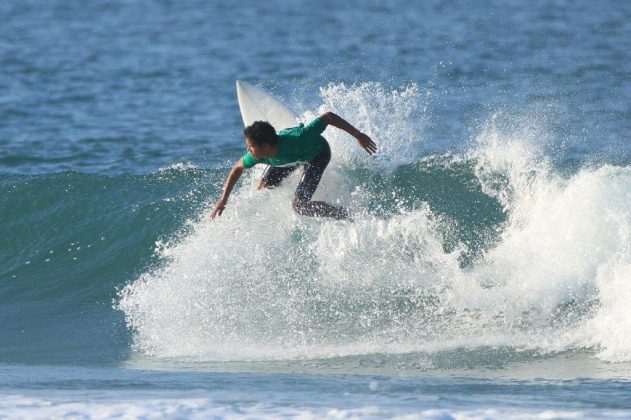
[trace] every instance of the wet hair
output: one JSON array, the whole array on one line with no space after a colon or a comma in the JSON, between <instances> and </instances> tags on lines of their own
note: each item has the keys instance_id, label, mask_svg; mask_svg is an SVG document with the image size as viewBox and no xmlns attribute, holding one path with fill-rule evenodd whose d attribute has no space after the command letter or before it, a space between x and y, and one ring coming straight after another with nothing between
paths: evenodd
<instances>
[{"instance_id":1,"label":"wet hair","mask_svg":"<svg viewBox=\"0 0 631 420\"><path fill-rule=\"evenodd\" d=\"M250 139L255 145L259 146L264 144L268 144L274 146L278 143L279 139L273 126L269 123L265 121L256 121L251 125L246 127L243 132L245 137Z\"/></svg>"}]
</instances>

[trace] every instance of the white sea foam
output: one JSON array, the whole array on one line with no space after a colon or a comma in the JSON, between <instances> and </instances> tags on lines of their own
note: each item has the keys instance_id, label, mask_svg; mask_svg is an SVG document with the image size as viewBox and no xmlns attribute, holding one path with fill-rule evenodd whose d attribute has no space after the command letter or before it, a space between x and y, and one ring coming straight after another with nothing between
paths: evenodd
<instances>
[{"instance_id":1,"label":"white sea foam","mask_svg":"<svg viewBox=\"0 0 631 420\"><path fill-rule=\"evenodd\" d=\"M123 418L127 419L180 418L202 419L211 418L300 418L304 419L319 418L342 419L391 417L404 420L419 419L535 419L627 418L628 412L621 410L538 410L534 409L522 410L512 408L494 407L463 410L442 408L438 409L415 409L409 408L393 410L389 407L370 405L353 408L338 408L321 404L292 406L285 403L225 403L205 397L193 398L163 398L152 396L133 398L121 395L112 395L105 397L91 393L83 393L74 396L70 394L54 397L29 396L16 394L0 396L0 416L8 418L48 419L53 418L98 419Z\"/></svg>"},{"instance_id":2,"label":"white sea foam","mask_svg":"<svg viewBox=\"0 0 631 420\"><path fill-rule=\"evenodd\" d=\"M498 246L491 250L474 270L459 278L452 289L455 306L478 309L487 316L503 314L515 325L526 321L534 344L552 350L596 345L600 350L599 356L607 360L630 360L631 342L625 333L629 326L627 309L631 303L628 264L631 257L629 232L631 220L631 168L606 166L584 169L569 178L564 178L552 171L550 163L534 149L527 135L520 138L504 138L492 129L484 132L480 139L482 145L477 154L479 176L488 192L501 200L510 216ZM502 177L505 182L492 182Z\"/></svg>"},{"instance_id":3,"label":"white sea foam","mask_svg":"<svg viewBox=\"0 0 631 420\"><path fill-rule=\"evenodd\" d=\"M386 217L375 217L366 207L367 197L384 191L357 191L344 175L346 168L357 163L370 170L369 161L360 149L348 153L344 135L330 130L326 134L334 148L334 159L315 197L351 206L357 214L355 223L310 219L295 215L290 207L297 174L275 191L255 191L253 175L234 193L224 215L217 221L196 221L189 236L161 248L162 265L142 275L122 291L119 304L135 334L136 348L151 355L163 357L192 356L207 360L241 360L328 357L380 352L391 353L499 346L548 352L579 348L596 349L596 356L609 361L631 361L628 309L631 305L631 225L631 167L586 167L570 176L558 174L543 153L540 139L546 137L545 129L525 116L516 124L500 124L492 117L467 154L453 159L473 162L481 189L501 203L508 218L498 229L498 242L470 266L462 266L458 259L462 246L451 253L444 250L442 234L451 221L437 215L427 206L400 211ZM416 120L392 138L393 124L399 126L411 115L423 114L422 97L415 86L389 93L380 87L332 85L322 90L326 108L347 116L379 141L385 167L417 159L411 151L420 129Z\"/></svg>"}]
</instances>

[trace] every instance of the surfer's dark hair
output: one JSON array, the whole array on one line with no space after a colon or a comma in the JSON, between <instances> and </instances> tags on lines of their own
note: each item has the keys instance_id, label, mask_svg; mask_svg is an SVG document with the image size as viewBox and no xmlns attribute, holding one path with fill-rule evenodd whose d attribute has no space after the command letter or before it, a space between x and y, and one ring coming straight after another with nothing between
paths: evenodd
<instances>
[{"instance_id":1,"label":"surfer's dark hair","mask_svg":"<svg viewBox=\"0 0 631 420\"><path fill-rule=\"evenodd\" d=\"M278 143L279 139L273 126L269 123L265 121L256 121L251 125L246 127L243 132L245 137L250 139L254 144L259 145L268 144L274 146Z\"/></svg>"}]
</instances>

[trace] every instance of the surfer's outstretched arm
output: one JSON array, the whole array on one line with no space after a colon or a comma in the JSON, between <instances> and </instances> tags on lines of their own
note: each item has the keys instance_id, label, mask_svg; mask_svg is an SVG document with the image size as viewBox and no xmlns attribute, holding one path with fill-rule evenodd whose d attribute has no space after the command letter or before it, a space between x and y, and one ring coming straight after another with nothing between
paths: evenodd
<instances>
[{"instance_id":1,"label":"surfer's outstretched arm","mask_svg":"<svg viewBox=\"0 0 631 420\"><path fill-rule=\"evenodd\" d=\"M238 180L242 174L245 168L243 164L242 159L239 159L234 165L229 174L227 178L225 183L224 188L222 195L216 204L213 210L210 215L211 219L221 215L223 211L228 200L228 198L235 184Z\"/></svg>"},{"instance_id":2,"label":"surfer's outstretched arm","mask_svg":"<svg viewBox=\"0 0 631 420\"><path fill-rule=\"evenodd\" d=\"M345 131L357 139L361 147L365 149L367 153L371 155L377 152L377 147L373 140L367 135L363 133L338 115L332 112L327 112L319 117L327 123Z\"/></svg>"}]
</instances>

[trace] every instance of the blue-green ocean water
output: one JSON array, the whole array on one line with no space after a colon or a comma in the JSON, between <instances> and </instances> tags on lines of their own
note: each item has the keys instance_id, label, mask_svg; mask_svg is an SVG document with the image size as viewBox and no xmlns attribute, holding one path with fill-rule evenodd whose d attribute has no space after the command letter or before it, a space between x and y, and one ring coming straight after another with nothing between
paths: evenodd
<instances>
[{"instance_id":1,"label":"blue-green ocean water","mask_svg":"<svg viewBox=\"0 0 631 420\"><path fill-rule=\"evenodd\" d=\"M556 418L631 417L631 84L631 3L620 1L361 2L303 1L238 2L145 0L67 1L0 1L0 417L269 417ZM377 141L380 153L370 158L344 132L326 129L334 157L315 196L350 208L355 223L309 219L293 214L291 203L297 175L274 191L255 191L258 168L249 172L237 187L223 216L213 223L207 218L231 165L245 150L234 84L240 78L270 91L307 121L325 111L335 111Z\"/></svg>"}]
</instances>

